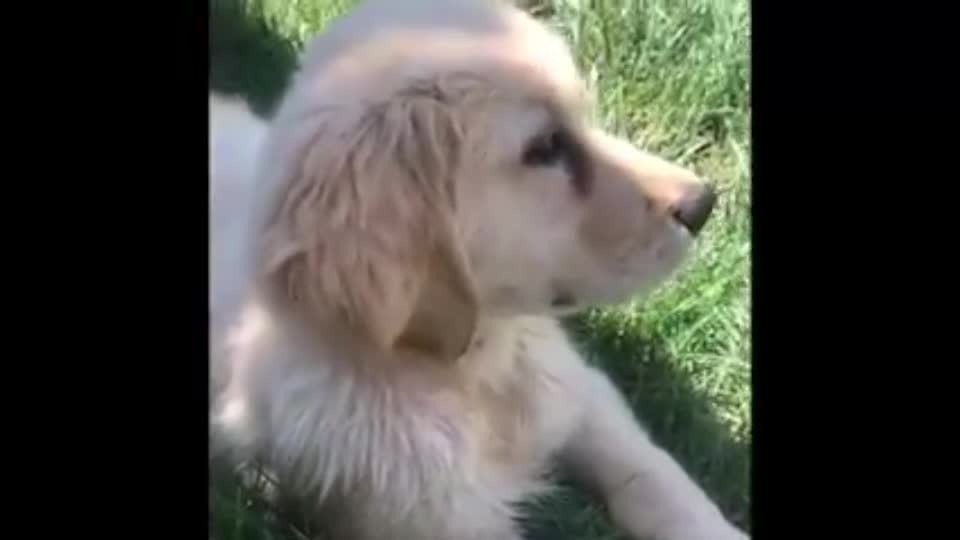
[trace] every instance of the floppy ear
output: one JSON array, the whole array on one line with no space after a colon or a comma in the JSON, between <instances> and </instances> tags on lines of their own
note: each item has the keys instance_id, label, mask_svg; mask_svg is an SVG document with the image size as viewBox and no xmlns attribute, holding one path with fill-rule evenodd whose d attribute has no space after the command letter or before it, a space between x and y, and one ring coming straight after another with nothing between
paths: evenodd
<instances>
[{"instance_id":1,"label":"floppy ear","mask_svg":"<svg viewBox=\"0 0 960 540\"><path fill-rule=\"evenodd\" d=\"M285 300L307 307L314 316L340 318L385 349L412 347L455 359L465 350L473 336L477 314L476 297L453 219L456 202L455 175L462 134L450 111L435 92L410 92L362 110L344 108L321 110L319 127L312 132L313 139L296 154L298 162L284 182L280 205L267 230L265 259L268 278L280 287Z\"/></svg>"}]
</instances>

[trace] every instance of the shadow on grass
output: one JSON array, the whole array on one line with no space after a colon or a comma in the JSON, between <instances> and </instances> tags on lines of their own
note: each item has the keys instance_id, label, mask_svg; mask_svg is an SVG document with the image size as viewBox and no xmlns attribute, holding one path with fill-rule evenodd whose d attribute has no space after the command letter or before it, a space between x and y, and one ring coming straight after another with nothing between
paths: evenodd
<instances>
[{"instance_id":1,"label":"shadow on grass","mask_svg":"<svg viewBox=\"0 0 960 540\"><path fill-rule=\"evenodd\" d=\"M275 33L263 16L261 3L248 0L209 0L209 88L220 93L242 96L250 102L252 108L259 114L269 115L286 86L297 63L297 52L289 41Z\"/></svg>"},{"instance_id":2,"label":"shadow on grass","mask_svg":"<svg viewBox=\"0 0 960 540\"><path fill-rule=\"evenodd\" d=\"M620 390L625 394L653 439L673 456L719 506L725 515L746 531L750 531L750 443L738 441L715 415L708 399L694 387L688 373L679 372L677 359L670 358L661 352L667 350L661 338L621 332L618 328L600 324L591 324L587 315L580 315L564 322L589 360L609 375ZM627 540L626 536L613 530L600 503L588 497L566 480L560 491L533 506L527 529L532 540L588 538L599 540Z\"/></svg>"}]
</instances>

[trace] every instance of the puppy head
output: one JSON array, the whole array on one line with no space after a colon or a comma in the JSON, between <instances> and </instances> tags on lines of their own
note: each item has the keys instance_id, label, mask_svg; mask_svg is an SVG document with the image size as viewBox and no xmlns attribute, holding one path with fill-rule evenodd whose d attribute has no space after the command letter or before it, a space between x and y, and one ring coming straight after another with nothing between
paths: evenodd
<instances>
[{"instance_id":1,"label":"puppy head","mask_svg":"<svg viewBox=\"0 0 960 540\"><path fill-rule=\"evenodd\" d=\"M259 264L277 299L313 317L344 320L385 349L416 347L454 358L469 344L479 314L557 313L622 299L663 279L679 262L709 213L714 196L692 173L646 153L589 125L586 94L565 44L542 25L515 9L493 1L449 0L411 0L398 12L395 4L370 2L333 24L309 47L300 73L277 113L262 165L268 193Z\"/></svg>"}]
</instances>

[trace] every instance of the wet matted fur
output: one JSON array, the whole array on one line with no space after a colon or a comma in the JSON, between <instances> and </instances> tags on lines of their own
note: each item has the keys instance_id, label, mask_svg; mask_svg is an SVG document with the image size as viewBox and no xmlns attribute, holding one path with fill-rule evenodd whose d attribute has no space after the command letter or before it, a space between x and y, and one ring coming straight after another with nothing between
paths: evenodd
<instances>
[{"instance_id":1,"label":"wet matted fur","mask_svg":"<svg viewBox=\"0 0 960 540\"><path fill-rule=\"evenodd\" d=\"M212 207L211 216L211 440L214 454L234 461L259 460L276 473L282 490L315 511L337 538L355 540L519 540L516 504L547 489L550 467L564 466L604 498L617 525L637 539L720 540L744 538L671 457L651 442L605 374L583 363L554 317L585 307L619 301L656 286L682 262L698 228L678 218L677 208L705 186L692 172L648 154L590 124L590 99L564 42L536 20L507 4L478 0L412 0L405 2L368 1L335 22L307 48L300 71L268 125L250 114L242 103L211 96Z\"/></svg>"}]
</instances>

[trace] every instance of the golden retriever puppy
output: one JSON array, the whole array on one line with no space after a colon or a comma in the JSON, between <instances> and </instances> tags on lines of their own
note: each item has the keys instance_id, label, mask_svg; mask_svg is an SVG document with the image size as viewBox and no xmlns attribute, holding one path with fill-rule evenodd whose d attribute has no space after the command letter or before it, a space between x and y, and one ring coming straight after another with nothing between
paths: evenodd
<instances>
[{"instance_id":1,"label":"golden retriever puppy","mask_svg":"<svg viewBox=\"0 0 960 540\"><path fill-rule=\"evenodd\" d=\"M651 442L607 377L582 361L553 317L585 307L619 301L655 286L680 264L715 203L712 191L691 172L646 153L590 124L587 92L563 41L521 10L493 0L368 1L335 22L307 48L299 71L270 124L262 124L237 102L211 100L213 174L211 319L212 447L218 456L260 462L275 473L282 490L303 502L336 538L351 540L518 540L517 503L545 491L552 466L565 466L602 496L615 522L635 539L720 540L744 538L671 457Z\"/></svg>"}]
</instances>

